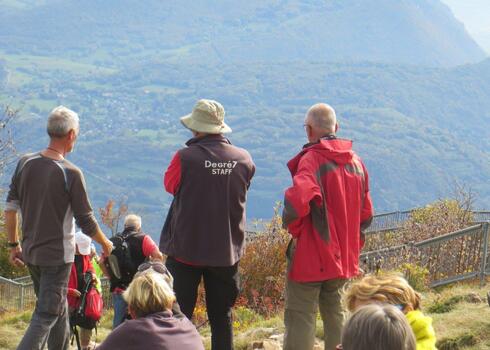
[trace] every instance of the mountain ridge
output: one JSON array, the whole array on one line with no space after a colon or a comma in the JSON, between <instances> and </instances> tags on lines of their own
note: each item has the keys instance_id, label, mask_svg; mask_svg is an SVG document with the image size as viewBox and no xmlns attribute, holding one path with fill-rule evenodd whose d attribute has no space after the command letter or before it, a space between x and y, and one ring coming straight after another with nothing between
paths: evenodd
<instances>
[{"instance_id":1,"label":"mountain ridge","mask_svg":"<svg viewBox=\"0 0 490 350\"><path fill-rule=\"evenodd\" d=\"M88 0L83 2L50 0L43 5L29 9L5 11L0 19L0 43L8 47L15 41L18 47L30 48L43 54L68 52L75 57L97 53L110 56L117 62L121 56L137 56L138 52L147 50L151 55L177 62L216 64L227 62L269 62L289 60L344 61L348 62L365 61L433 66L450 66L478 62L487 56L469 35L462 24L455 19L449 8L438 0L335 0L326 1L278 0L266 3L256 0L241 3L239 8L232 0L163 2L155 0L146 1L144 6L134 0Z\"/></svg>"}]
</instances>

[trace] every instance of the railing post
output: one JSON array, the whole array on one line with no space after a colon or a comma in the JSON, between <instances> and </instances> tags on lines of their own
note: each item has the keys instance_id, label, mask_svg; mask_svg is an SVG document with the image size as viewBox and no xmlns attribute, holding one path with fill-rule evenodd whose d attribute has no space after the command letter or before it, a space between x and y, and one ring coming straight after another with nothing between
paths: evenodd
<instances>
[{"instance_id":1,"label":"railing post","mask_svg":"<svg viewBox=\"0 0 490 350\"><path fill-rule=\"evenodd\" d=\"M21 312L24 308L24 285L22 284L20 286L19 305L19 309Z\"/></svg>"},{"instance_id":2,"label":"railing post","mask_svg":"<svg viewBox=\"0 0 490 350\"><path fill-rule=\"evenodd\" d=\"M483 246L481 266L480 282L480 286L483 287L486 283L486 273L487 263L489 238L489 231L490 227L488 222L483 225L482 230L483 228Z\"/></svg>"}]
</instances>

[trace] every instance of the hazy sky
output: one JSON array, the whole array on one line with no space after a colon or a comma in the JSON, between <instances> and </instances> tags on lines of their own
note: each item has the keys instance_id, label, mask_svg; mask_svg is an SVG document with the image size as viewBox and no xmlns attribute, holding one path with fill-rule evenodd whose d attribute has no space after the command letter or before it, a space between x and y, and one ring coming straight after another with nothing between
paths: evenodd
<instances>
[{"instance_id":1,"label":"hazy sky","mask_svg":"<svg viewBox=\"0 0 490 350\"><path fill-rule=\"evenodd\" d=\"M459 20L464 23L467 30L480 45L483 48L490 54L490 0L441 0L448 5Z\"/></svg>"}]
</instances>

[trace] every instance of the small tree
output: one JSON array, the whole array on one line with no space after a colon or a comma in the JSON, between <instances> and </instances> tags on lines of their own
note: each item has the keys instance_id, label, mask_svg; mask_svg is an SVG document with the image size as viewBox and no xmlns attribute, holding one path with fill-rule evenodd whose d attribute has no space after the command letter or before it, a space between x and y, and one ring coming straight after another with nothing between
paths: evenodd
<instances>
[{"instance_id":1,"label":"small tree","mask_svg":"<svg viewBox=\"0 0 490 350\"><path fill-rule=\"evenodd\" d=\"M117 210L115 207L115 201L110 198L104 208L99 208L99 213L101 217L102 223L106 226L111 230L111 236L113 237L118 232L121 219L123 217L128 213L128 207L124 199L120 199Z\"/></svg>"}]
</instances>

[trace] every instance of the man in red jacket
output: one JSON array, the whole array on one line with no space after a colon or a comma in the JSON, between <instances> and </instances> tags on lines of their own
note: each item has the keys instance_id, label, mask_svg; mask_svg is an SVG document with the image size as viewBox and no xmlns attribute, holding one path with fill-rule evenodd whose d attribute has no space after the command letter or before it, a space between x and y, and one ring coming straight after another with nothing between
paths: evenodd
<instances>
[{"instance_id":1,"label":"man in red jacket","mask_svg":"<svg viewBox=\"0 0 490 350\"><path fill-rule=\"evenodd\" d=\"M283 224L293 237L288 248L288 260L289 264L286 290L285 331L284 349L301 349L308 350L313 348L317 310L319 306L324 325L325 343L325 350L333 350L340 341L341 330L344 318L341 302L341 291L347 279L356 276L359 271L358 265L360 251L364 243L362 231L368 227L372 219L373 211L369 190L368 173L361 159L352 151L352 141L336 138L338 126L334 109L328 105L321 103L313 106L308 110L305 120L305 129L309 142L298 155L287 163L293 179L293 185L286 190L283 215Z\"/></svg>"}]
</instances>

